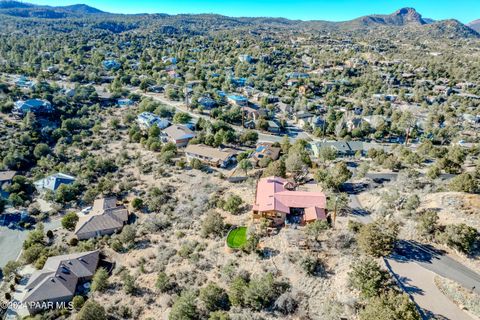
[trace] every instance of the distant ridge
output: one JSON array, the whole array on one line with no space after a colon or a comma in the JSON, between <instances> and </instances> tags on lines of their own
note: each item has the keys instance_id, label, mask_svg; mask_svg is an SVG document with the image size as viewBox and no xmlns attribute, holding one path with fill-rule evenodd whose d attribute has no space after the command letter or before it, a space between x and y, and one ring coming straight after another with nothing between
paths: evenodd
<instances>
[{"instance_id":1,"label":"distant ridge","mask_svg":"<svg viewBox=\"0 0 480 320\"><path fill-rule=\"evenodd\" d=\"M473 21L467 24L467 26L478 32L480 32L480 19Z\"/></svg>"},{"instance_id":2,"label":"distant ridge","mask_svg":"<svg viewBox=\"0 0 480 320\"><path fill-rule=\"evenodd\" d=\"M413 8L402 8L390 14L376 14L364 16L348 21L338 22L315 20L306 21L267 17L230 17L217 14L180 14L176 15L162 14L116 14L105 12L93 7L83 4L78 4L66 6L42 6L18 1L6 0L0 0L0 14L18 18L55 19L82 19L87 17L94 18L89 26L98 29L105 30L115 33L146 29L156 25L162 30L167 26L172 30L179 30L188 31L193 29L197 32L209 32L212 28L229 29L252 27L273 28L304 28L314 30L321 30L351 32L367 32L380 28L394 33L400 36L399 29L407 35L420 36L435 38L480 38L480 20L475 21L467 26L454 19L435 21L424 17ZM0 17L0 28L3 20ZM71 30L70 27L63 30Z\"/></svg>"},{"instance_id":3,"label":"distant ridge","mask_svg":"<svg viewBox=\"0 0 480 320\"><path fill-rule=\"evenodd\" d=\"M357 22L365 25L376 24L395 26L402 26L412 24L420 25L424 25L428 23L422 17L414 8L402 8L391 14L387 15L370 15L366 16L353 20L353 22Z\"/></svg>"},{"instance_id":4,"label":"distant ridge","mask_svg":"<svg viewBox=\"0 0 480 320\"><path fill-rule=\"evenodd\" d=\"M74 12L86 14L94 14L105 13L105 12L93 7L83 4L74 4L76 5L71 5L67 6L59 7L60 8Z\"/></svg>"},{"instance_id":5,"label":"distant ridge","mask_svg":"<svg viewBox=\"0 0 480 320\"><path fill-rule=\"evenodd\" d=\"M92 14L102 14L106 12L84 4L78 4L66 6L47 6L35 5L30 3L8 0L0 0L0 12L8 15L20 17L25 17L48 18L53 19L75 17Z\"/></svg>"}]
</instances>

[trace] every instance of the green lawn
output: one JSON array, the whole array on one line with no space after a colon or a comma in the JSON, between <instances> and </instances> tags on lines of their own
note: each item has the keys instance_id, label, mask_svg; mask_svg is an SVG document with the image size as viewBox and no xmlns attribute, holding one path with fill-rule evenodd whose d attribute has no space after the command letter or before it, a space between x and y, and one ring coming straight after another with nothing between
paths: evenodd
<instances>
[{"instance_id":1,"label":"green lawn","mask_svg":"<svg viewBox=\"0 0 480 320\"><path fill-rule=\"evenodd\" d=\"M239 248L246 242L247 236L247 227L238 227L230 231L227 237L227 244L230 248L234 248L235 249Z\"/></svg>"}]
</instances>

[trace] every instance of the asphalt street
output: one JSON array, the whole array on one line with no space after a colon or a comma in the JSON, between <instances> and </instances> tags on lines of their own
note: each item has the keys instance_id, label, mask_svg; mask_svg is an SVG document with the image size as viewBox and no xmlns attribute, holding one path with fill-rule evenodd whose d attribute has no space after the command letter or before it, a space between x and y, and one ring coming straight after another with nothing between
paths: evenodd
<instances>
[{"instance_id":1,"label":"asphalt street","mask_svg":"<svg viewBox=\"0 0 480 320\"><path fill-rule=\"evenodd\" d=\"M8 261L17 259L21 252L23 243L27 237L29 230L21 229L11 229L7 227L1 226L0 229L0 268L3 268ZM52 230L60 227L61 223L60 220L52 220L44 223L45 231Z\"/></svg>"}]
</instances>

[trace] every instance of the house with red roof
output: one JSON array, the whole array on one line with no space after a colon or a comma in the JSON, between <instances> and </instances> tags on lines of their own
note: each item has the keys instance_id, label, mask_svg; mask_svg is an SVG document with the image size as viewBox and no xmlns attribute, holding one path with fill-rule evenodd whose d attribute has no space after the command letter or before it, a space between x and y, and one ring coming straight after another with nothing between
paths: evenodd
<instances>
[{"instance_id":1,"label":"house with red roof","mask_svg":"<svg viewBox=\"0 0 480 320\"><path fill-rule=\"evenodd\" d=\"M253 219L258 220L265 218L271 221L272 226L280 227L286 224L305 224L319 220L326 220L326 197L324 193L318 192L295 191L292 183L282 178L273 176L258 180L255 201L253 205Z\"/></svg>"}]
</instances>

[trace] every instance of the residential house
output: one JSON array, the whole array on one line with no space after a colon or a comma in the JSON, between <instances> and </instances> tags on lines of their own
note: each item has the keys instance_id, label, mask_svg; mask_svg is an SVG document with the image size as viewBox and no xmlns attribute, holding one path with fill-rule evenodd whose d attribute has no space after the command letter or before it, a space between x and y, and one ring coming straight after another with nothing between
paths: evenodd
<instances>
[{"instance_id":1,"label":"residential house","mask_svg":"<svg viewBox=\"0 0 480 320\"><path fill-rule=\"evenodd\" d=\"M302 110L297 112L294 115L294 120L297 124L301 119L307 119L313 117L313 116L314 115L307 111Z\"/></svg>"},{"instance_id":2,"label":"residential house","mask_svg":"<svg viewBox=\"0 0 480 320\"><path fill-rule=\"evenodd\" d=\"M247 79L245 78L239 78L231 77L230 80L232 84L233 85L237 87L242 87L246 85L247 83Z\"/></svg>"},{"instance_id":3,"label":"residential house","mask_svg":"<svg viewBox=\"0 0 480 320\"><path fill-rule=\"evenodd\" d=\"M289 115L293 113L294 112L294 108L290 105L282 102L279 102L275 104L276 109L280 112L286 115Z\"/></svg>"},{"instance_id":4,"label":"residential house","mask_svg":"<svg viewBox=\"0 0 480 320\"><path fill-rule=\"evenodd\" d=\"M15 171L0 171L0 198L6 198L8 197L8 193L7 192L3 190L3 186L7 184L11 184L14 177L18 173Z\"/></svg>"},{"instance_id":5,"label":"residential house","mask_svg":"<svg viewBox=\"0 0 480 320\"><path fill-rule=\"evenodd\" d=\"M205 109L209 110L217 107L218 105L216 101L210 97L206 96L199 98L197 103Z\"/></svg>"},{"instance_id":6,"label":"residential house","mask_svg":"<svg viewBox=\"0 0 480 320\"><path fill-rule=\"evenodd\" d=\"M167 119L163 118L161 118L152 113L148 112L143 112L137 116L136 122L137 122L141 129L146 130L155 125L161 129L163 130L163 129L167 128L170 124L170 123Z\"/></svg>"},{"instance_id":7,"label":"residential house","mask_svg":"<svg viewBox=\"0 0 480 320\"><path fill-rule=\"evenodd\" d=\"M34 273L29 279L25 288L26 292L21 302L27 306L29 312L33 314L45 309L54 308L66 308L67 304L75 295L79 286L91 280L98 266L100 259L100 252L97 250L93 251L57 256L49 257L41 270Z\"/></svg>"},{"instance_id":8,"label":"residential house","mask_svg":"<svg viewBox=\"0 0 480 320\"><path fill-rule=\"evenodd\" d=\"M267 131L272 132L270 133L275 133L277 134L281 132L281 127L275 121L269 120L268 121L268 127Z\"/></svg>"},{"instance_id":9,"label":"residential house","mask_svg":"<svg viewBox=\"0 0 480 320\"><path fill-rule=\"evenodd\" d=\"M15 82L15 86L19 87L20 88L31 88L33 85L33 81L30 80L24 76L20 76Z\"/></svg>"},{"instance_id":10,"label":"residential house","mask_svg":"<svg viewBox=\"0 0 480 320\"><path fill-rule=\"evenodd\" d=\"M177 63L177 59L174 57L169 57L165 56L163 57L162 58L162 62L165 63L175 64Z\"/></svg>"},{"instance_id":11,"label":"residential house","mask_svg":"<svg viewBox=\"0 0 480 320\"><path fill-rule=\"evenodd\" d=\"M273 176L260 179L257 183L257 187L255 201L253 205L253 218L255 222L264 219L269 220L272 226L280 227L286 224L304 224L318 220L326 220L326 197L324 193L317 192L295 191L293 189L294 185L283 178Z\"/></svg>"},{"instance_id":12,"label":"residential house","mask_svg":"<svg viewBox=\"0 0 480 320\"><path fill-rule=\"evenodd\" d=\"M34 184L38 192L40 192L48 190L52 191L56 191L60 185L65 184L67 185L75 182L76 178L72 176L61 173L57 173L47 177L34 182Z\"/></svg>"},{"instance_id":13,"label":"residential house","mask_svg":"<svg viewBox=\"0 0 480 320\"><path fill-rule=\"evenodd\" d=\"M45 100L35 99L30 99L25 101L21 100L15 102L12 112L14 115L22 117L26 115L29 111L37 115L53 113L53 108L50 102Z\"/></svg>"},{"instance_id":14,"label":"residential house","mask_svg":"<svg viewBox=\"0 0 480 320\"><path fill-rule=\"evenodd\" d=\"M186 126L174 124L168 127L164 130L163 130L162 134L165 139L163 140L169 141L175 143L177 147L182 147L187 146L188 142L193 138L196 136L194 132Z\"/></svg>"},{"instance_id":15,"label":"residential house","mask_svg":"<svg viewBox=\"0 0 480 320\"><path fill-rule=\"evenodd\" d=\"M121 65L118 61L114 60L104 60L102 64L105 70L116 70L120 68L121 66Z\"/></svg>"},{"instance_id":16,"label":"residential house","mask_svg":"<svg viewBox=\"0 0 480 320\"><path fill-rule=\"evenodd\" d=\"M310 78L310 75L308 73L296 72L290 72L292 73L287 73L286 77L288 78L286 79L306 79Z\"/></svg>"},{"instance_id":17,"label":"residential house","mask_svg":"<svg viewBox=\"0 0 480 320\"><path fill-rule=\"evenodd\" d=\"M299 119L297 123L300 128L302 128L309 127L313 129L318 128L323 128L323 127L325 124L325 122L321 117L317 116L313 116L308 118L303 118Z\"/></svg>"},{"instance_id":18,"label":"residential house","mask_svg":"<svg viewBox=\"0 0 480 320\"><path fill-rule=\"evenodd\" d=\"M247 54L240 54L238 58L240 62L253 63L254 63L254 58L251 56Z\"/></svg>"},{"instance_id":19,"label":"residential house","mask_svg":"<svg viewBox=\"0 0 480 320\"><path fill-rule=\"evenodd\" d=\"M369 116L364 116L362 119L370 125L370 127L376 129L387 123L387 119L385 116L381 115L373 115Z\"/></svg>"},{"instance_id":20,"label":"residential house","mask_svg":"<svg viewBox=\"0 0 480 320\"><path fill-rule=\"evenodd\" d=\"M255 151L251 154L250 158L251 158L255 165L258 165L258 162L263 159L268 158L272 160L273 161L278 160L281 151L281 147L275 147L274 148L273 143L266 142L262 142L257 144Z\"/></svg>"},{"instance_id":21,"label":"residential house","mask_svg":"<svg viewBox=\"0 0 480 320\"><path fill-rule=\"evenodd\" d=\"M350 141L326 141L322 142L315 142L310 144L311 149L315 157L319 157L321 149L326 148L331 148L336 151L337 157L352 157L358 152L364 156L365 156L370 149L376 149L383 150L388 152L391 148L389 146L385 146L374 142Z\"/></svg>"},{"instance_id":22,"label":"residential house","mask_svg":"<svg viewBox=\"0 0 480 320\"><path fill-rule=\"evenodd\" d=\"M361 118L355 117L346 122L346 126L349 133L350 132L356 129L360 129L362 125L362 124L366 121Z\"/></svg>"},{"instance_id":23,"label":"residential house","mask_svg":"<svg viewBox=\"0 0 480 320\"><path fill-rule=\"evenodd\" d=\"M165 91L163 86L155 85L151 85L153 86L149 86L147 89L148 92L159 93L163 93Z\"/></svg>"},{"instance_id":24,"label":"residential house","mask_svg":"<svg viewBox=\"0 0 480 320\"><path fill-rule=\"evenodd\" d=\"M119 99L118 98L117 103L119 107L124 107L131 106L135 103L130 99Z\"/></svg>"},{"instance_id":25,"label":"residential house","mask_svg":"<svg viewBox=\"0 0 480 320\"><path fill-rule=\"evenodd\" d=\"M180 75L177 71L173 70L171 70L166 73L168 74L170 78L172 78L176 79L181 78L181 73Z\"/></svg>"},{"instance_id":26,"label":"residential house","mask_svg":"<svg viewBox=\"0 0 480 320\"><path fill-rule=\"evenodd\" d=\"M244 96L231 94L227 96L227 102L232 105L242 107L244 107L248 105L248 99L245 97Z\"/></svg>"},{"instance_id":27,"label":"residential house","mask_svg":"<svg viewBox=\"0 0 480 320\"><path fill-rule=\"evenodd\" d=\"M120 231L127 222L129 214L128 210L122 205L117 207L117 199L112 197L113 198L104 198L95 200L92 209L88 214L80 215L74 232L79 240L84 240L113 234Z\"/></svg>"},{"instance_id":28,"label":"residential house","mask_svg":"<svg viewBox=\"0 0 480 320\"><path fill-rule=\"evenodd\" d=\"M191 161L193 159L197 159L209 165L222 168L226 168L230 164L236 162L236 153L232 150L222 150L208 146L204 145L195 145L189 144L185 150L185 153L188 161Z\"/></svg>"}]
</instances>

